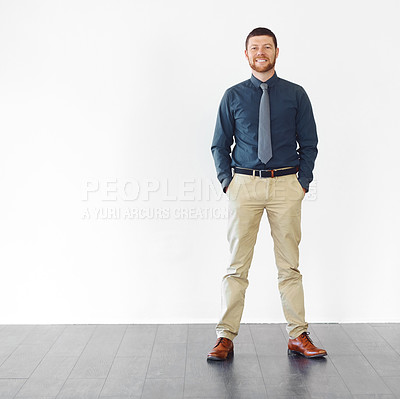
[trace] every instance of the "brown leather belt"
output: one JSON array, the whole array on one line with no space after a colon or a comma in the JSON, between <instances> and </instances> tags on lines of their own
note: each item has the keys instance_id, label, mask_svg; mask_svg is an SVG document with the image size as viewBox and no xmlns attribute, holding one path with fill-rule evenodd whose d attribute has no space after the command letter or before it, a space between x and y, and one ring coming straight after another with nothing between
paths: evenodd
<instances>
[{"instance_id":1,"label":"brown leather belt","mask_svg":"<svg viewBox=\"0 0 400 399\"><path fill-rule=\"evenodd\" d=\"M284 169L282 169L260 170L248 169L238 167L234 167L235 174L236 173L248 175L257 176L264 178L274 177L287 175L297 173L299 169L298 165L297 167L293 167Z\"/></svg>"}]
</instances>

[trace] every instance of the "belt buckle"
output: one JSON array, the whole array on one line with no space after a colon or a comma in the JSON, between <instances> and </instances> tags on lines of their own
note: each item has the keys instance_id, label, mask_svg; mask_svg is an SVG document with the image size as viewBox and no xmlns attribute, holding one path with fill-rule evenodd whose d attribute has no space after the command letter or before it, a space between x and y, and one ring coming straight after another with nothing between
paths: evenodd
<instances>
[{"instance_id":1,"label":"belt buckle","mask_svg":"<svg viewBox=\"0 0 400 399\"><path fill-rule=\"evenodd\" d=\"M275 177L275 172L274 174L275 170L273 169L269 170L253 170L253 177L256 176L261 177L259 178L263 178L262 173L263 172L267 172L265 173L271 172L271 176L269 177ZM266 178L268 177L267 175Z\"/></svg>"}]
</instances>

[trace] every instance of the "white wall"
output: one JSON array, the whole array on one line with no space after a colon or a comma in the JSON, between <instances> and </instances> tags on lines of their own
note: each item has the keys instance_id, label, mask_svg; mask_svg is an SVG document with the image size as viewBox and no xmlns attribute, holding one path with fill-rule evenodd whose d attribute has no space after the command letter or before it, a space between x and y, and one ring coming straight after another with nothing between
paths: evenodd
<instances>
[{"instance_id":1,"label":"white wall","mask_svg":"<svg viewBox=\"0 0 400 399\"><path fill-rule=\"evenodd\" d=\"M307 321L311 322L345 322L400 321L399 200L399 60L398 1L279 1L116 1L0 1L0 167L1 193L0 236L1 242L0 323L179 323L218 322L220 301L220 283L229 259L225 212L228 203L218 184L210 149L218 104L226 88L250 77L251 72L244 57L244 38L254 27L267 26L276 33L280 50L277 66L278 76L302 85L312 100L320 141L313 186L303 203L303 236L301 246L301 268L305 290ZM261 225L250 275L243 322L284 322L280 302L269 227L265 217ZM150 217L134 218L134 211ZM157 208L163 213L151 217ZM192 218L182 217L189 210ZM212 212L201 217L197 212Z\"/></svg>"}]
</instances>

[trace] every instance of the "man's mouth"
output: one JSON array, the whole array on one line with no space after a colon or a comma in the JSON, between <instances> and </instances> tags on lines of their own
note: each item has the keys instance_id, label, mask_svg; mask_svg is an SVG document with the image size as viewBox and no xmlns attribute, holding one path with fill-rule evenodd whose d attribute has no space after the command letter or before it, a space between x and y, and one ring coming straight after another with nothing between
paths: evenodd
<instances>
[{"instance_id":1,"label":"man's mouth","mask_svg":"<svg viewBox=\"0 0 400 399\"><path fill-rule=\"evenodd\" d=\"M256 62L261 63L267 62L267 59L263 59L265 58L261 59L256 59Z\"/></svg>"}]
</instances>

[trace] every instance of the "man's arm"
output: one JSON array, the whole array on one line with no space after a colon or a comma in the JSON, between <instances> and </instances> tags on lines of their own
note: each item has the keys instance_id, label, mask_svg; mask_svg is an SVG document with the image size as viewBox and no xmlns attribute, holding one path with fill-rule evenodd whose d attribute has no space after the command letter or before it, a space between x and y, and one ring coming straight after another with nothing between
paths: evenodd
<instances>
[{"instance_id":1,"label":"man's arm","mask_svg":"<svg viewBox=\"0 0 400 399\"><path fill-rule=\"evenodd\" d=\"M318 152L317 147L318 140L315 121L314 118L311 103L304 89L302 87L301 90L298 94L298 111L296 117L296 138L299 145L298 151L300 159L298 178L300 183L305 191L305 192L309 192L309 184L313 179L313 172L315 160Z\"/></svg>"},{"instance_id":2,"label":"man's arm","mask_svg":"<svg viewBox=\"0 0 400 399\"><path fill-rule=\"evenodd\" d=\"M232 163L231 154L231 147L233 143L234 129L234 120L229 103L229 93L226 91L220 103L211 149L217 173L217 177L221 184L224 193L232 180L231 161Z\"/></svg>"}]
</instances>

